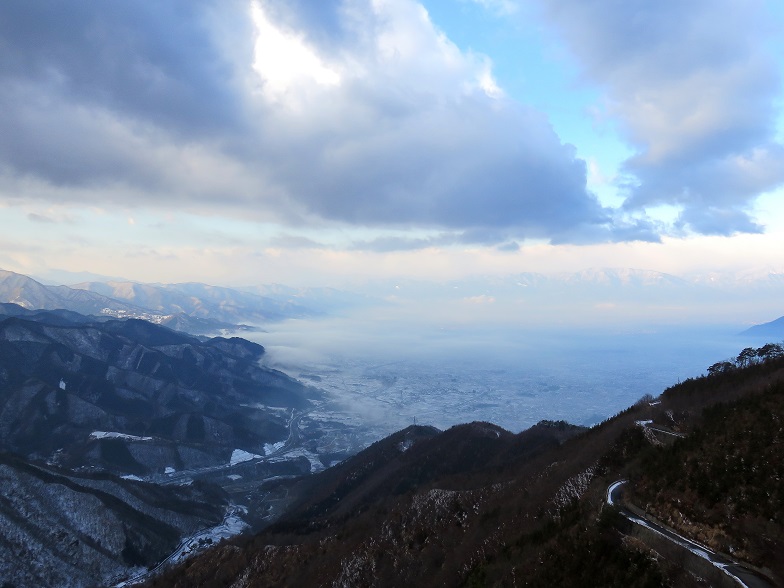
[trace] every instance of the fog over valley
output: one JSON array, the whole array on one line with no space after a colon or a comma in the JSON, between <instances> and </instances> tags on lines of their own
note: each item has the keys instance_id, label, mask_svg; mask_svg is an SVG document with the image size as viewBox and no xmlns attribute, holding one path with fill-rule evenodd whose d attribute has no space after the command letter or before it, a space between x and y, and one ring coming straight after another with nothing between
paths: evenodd
<instances>
[{"instance_id":1,"label":"fog over valley","mask_svg":"<svg viewBox=\"0 0 784 588\"><path fill-rule=\"evenodd\" d=\"M340 318L287 320L267 327L265 332L244 335L265 345L267 352L263 363L330 392L339 400L347 414L355 414L378 432L388 433L415 422L443 428L473 420L491 421L512 431L520 431L545 418L592 426L628 406L647 393L656 396L665 388L687 378L704 374L707 367L718 361L734 357L742 347L764 345L766 336L740 335L741 325L679 325L633 324L626 326L523 327L458 323L446 327L439 321L429 322L424 316L416 322L390 312L383 320L366 311Z\"/></svg>"}]
</instances>

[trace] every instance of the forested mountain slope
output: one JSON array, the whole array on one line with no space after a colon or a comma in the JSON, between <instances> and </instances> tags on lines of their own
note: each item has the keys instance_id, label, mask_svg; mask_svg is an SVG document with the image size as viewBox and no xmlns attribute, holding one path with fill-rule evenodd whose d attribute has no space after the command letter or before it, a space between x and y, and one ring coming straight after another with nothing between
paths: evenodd
<instances>
[{"instance_id":1,"label":"forested mountain slope","mask_svg":"<svg viewBox=\"0 0 784 588\"><path fill-rule=\"evenodd\" d=\"M91 322L88 317L58 311L31 313L24 316L0 317L0 447L29 457L45 458L70 467L92 465L121 474L144 475L163 471L167 467L181 469L227 463L235 448L257 453L263 445L287 438L289 425L281 409L305 408L315 392L280 373L258 365L264 347L238 338L202 340L137 319Z\"/></svg>"},{"instance_id":2,"label":"forested mountain slope","mask_svg":"<svg viewBox=\"0 0 784 588\"><path fill-rule=\"evenodd\" d=\"M227 498L217 487L199 484L185 487L164 487L122 479L105 473L77 473L39 463L33 463L12 454L0 453L0 575L7 586L91 586L125 578L133 568L152 566L176 548L182 536L204 527L217 524L223 517Z\"/></svg>"},{"instance_id":3,"label":"forested mountain slope","mask_svg":"<svg viewBox=\"0 0 784 588\"><path fill-rule=\"evenodd\" d=\"M237 453L248 455L264 453L264 444L281 443L289 437L294 410L307 408L319 393L259 363L264 347L238 338L199 339L143 320L102 320L65 310L28 310L13 304L0 304L0 586L100 586L153 566L171 554L183 538L199 530L221 524L228 512L237 512L224 488L195 474L229 469ZM297 464L275 463L279 471L302 473ZM257 471L249 465L248 480Z\"/></svg>"}]
</instances>

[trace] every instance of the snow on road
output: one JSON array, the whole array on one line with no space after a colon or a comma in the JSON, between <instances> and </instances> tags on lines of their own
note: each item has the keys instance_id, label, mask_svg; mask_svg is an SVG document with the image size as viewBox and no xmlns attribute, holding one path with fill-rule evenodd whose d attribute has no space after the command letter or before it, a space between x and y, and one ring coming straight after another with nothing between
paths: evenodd
<instances>
[{"instance_id":1,"label":"snow on road","mask_svg":"<svg viewBox=\"0 0 784 588\"><path fill-rule=\"evenodd\" d=\"M634 514L623 509L621 505L616 505L613 498L613 494L619 487L628 481L620 480L615 482L608 487L607 494L607 504L613 506L619 506L621 514L630 521L648 529L666 539L688 550L694 554L706 560L738 583L744 588L750 587L727 568L733 566L740 567L738 563L721 561L723 557L710 550L710 549L671 530L666 530Z\"/></svg>"}]
</instances>

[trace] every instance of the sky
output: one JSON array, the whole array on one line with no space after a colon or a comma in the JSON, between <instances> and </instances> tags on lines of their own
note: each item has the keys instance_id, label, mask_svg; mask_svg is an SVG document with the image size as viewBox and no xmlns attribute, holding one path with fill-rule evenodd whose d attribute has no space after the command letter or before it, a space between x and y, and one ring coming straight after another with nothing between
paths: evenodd
<instances>
[{"instance_id":1,"label":"sky","mask_svg":"<svg viewBox=\"0 0 784 588\"><path fill-rule=\"evenodd\" d=\"M96 2L4 0L0 11L0 268L43 277L55 270L89 272L147 282L199 281L219 285L283 284L344 286L379 277L442 280L478 275L571 271L592 267L632 267L678 274L702 272L784 271L784 92L784 6L773 0L422 0L197 0Z\"/></svg>"}]
</instances>

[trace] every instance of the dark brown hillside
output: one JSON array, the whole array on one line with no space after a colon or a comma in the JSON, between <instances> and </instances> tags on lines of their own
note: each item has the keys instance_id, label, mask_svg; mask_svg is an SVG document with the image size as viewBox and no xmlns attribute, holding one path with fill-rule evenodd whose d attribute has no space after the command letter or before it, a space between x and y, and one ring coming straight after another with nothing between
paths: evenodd
<instances>
[{"instance_id":1,"label":"dark brown hillside","mask_svg":"<svg viewBox=\"0 0 784 588\"><path fill-rule=\"evenodd\" d=\"M299 496L287 513L270 531L277 532L299 532L305 529L312 531L318 527L332 528L336 522L353 517L372 505L415 490L420 491L433 485L458 490L481 488L488 478L512 478L513 464L558 446L564 440L585 429L564 423L543 422L516 436L490 423L475 422L456 426L442 433L431 427L412 426L380 441L344 463L317 476L305 478L291 491Z\"/></svg>"},{"instance_id":2,"label":"dark brown hillside","mask_svg":"<svg viewBox=\"0 0 784 588\"><path fill-rule=\"evenodd\" d=\"M675 547L663 557L651 551L651 545L628 536L630 524L606 503L607 486L616 479L631 478L629 495L644 508L694 521L715 515L733 529L725 532L738 556L773 568L772 553L781 552L780 435L779 419L784 378L783 362L778 356L685 382L666 391L660 399L646 399L593 429L581 433L565 425L544 423L516 436L484 423L472 423L436 435L424 429L409 429L380 442L341 466L307 481L307 494L281 522L255 537L220 546L153 580L151 586L590 586L708 586L713 580L701 580ZM419 437L406 451L399 450L407 435ZM713 519L707 518L704 528L683 528L699 534ZM738 470L737 476L726 475L728 465ZM751 432L755 422L761 432Z\"/></svg>"},{"instance_id":3,"label":"dark brown hillside","mask_svg":"<svg viewBox=\"0 0 784 588\"><path fill-rule=\"evenodd\" d=\"M689 435L669 447L651 448L641 455L641 472L635 484L634 501L664 522L715 549L772 570L775 575L784 580L784 562L780 559L784 549L784 383L778 381L768 385L759 393L748 395L734 402L717 404L705 410Z\"/></svg>"}]
</instances>

